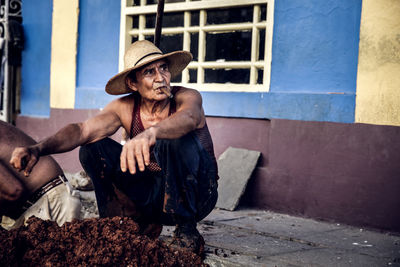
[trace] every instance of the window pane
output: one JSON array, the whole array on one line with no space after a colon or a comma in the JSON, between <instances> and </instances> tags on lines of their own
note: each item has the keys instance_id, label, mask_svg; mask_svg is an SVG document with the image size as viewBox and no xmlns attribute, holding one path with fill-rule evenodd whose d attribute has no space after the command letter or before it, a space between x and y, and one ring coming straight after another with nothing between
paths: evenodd
<instances>
[{"instance_id":1,"label":"window pane","mask_svg":"<svg viewBox=\"0 0 400 267\"><path fill-rule=\"evenodd\" d=\"M265 50L265 34L266 30L264 29L263 29L259 31L259 60L264 60Z\"/></svg>"},{"instance_id":2,"label":"window pane","mask_svg":"<svg viewBox=\"0 0 400 267\"><path fill-rule=\"evenodd\" d=\"M205 82L208 83L228 83L247 84L249 83L250 71L249 69L232 69L228 70L222 69L206 69L205 72Z\"/></svg>"},{"instance_id":3,"label":"window pane","mask_svg":"<svg viewBox=\"0 0 400 267\"><path fill-rule=\"evenodd\" d=\"M156 15L154 14L149 14L145 16L146 23L145 24L145 28L155 28L156 20Z\"/></svg>"},{"instance_id":4,"label":"window pane","mask_svg":"<svg viewBox=\"0 0 400 267\"><path fill-rule=\"evenodd\" d=\"M191 26L198 26L199 24L199 11L192 11L191 14Z\"/></svg>"},{"instance_id":5,"label":"window pane","mask_svg":"<svg viewBox=\"0 0 400 267\"><path fill-rule=\"evenodd\" d=\"M131 41L131 43L133 43L137 41L138 41L138 36L132 36Z\"/></svg>"},{"instance_id":6,"label":"window pane","mask_svg":"<svg viewBox=\"0 0 400 267\"><path fill-rule=\"evenodd\" d=\"M257 84L263 84L263 73L264 75L263 69L258 69L257 72L258 76L257 77Z\"/></svg>"},{"instance_id":7,"label":"window pane","mask_svg":"<svg viewBox=\"0 0 400 267\"><path fill-rule=\"evenodd\" d=\"M251 54L251 31L236 31L238 32L222 33L208 33L206 36L206 61L215 61L220 59L224 59L226 61L249 61Z\"/></svg>"},{"instance_id":8,"label":"window pane","mask_svg":"<svg viewBox=\"0 0 400 267\"><path fill-rule=\"evenodd\" d=\"M138 29L139 27L139 16L132 16L132 28L134 29Z\"/></svg>"},{"instance_id":9,"label":"window pane","mask_svg":"<svg viewBox=\"0 0 400 267\"><path fill-rule=\"evenodd\" d=\"M166 5L168 3L186 2L184 1L186 0L165 0ZM158 1L156 0L147 0L147 5L159 4L158 3ZM136 3L136 1L140 3L140 0L135 0Z\"/></svg>"},{"instance_id":10,"label":"window pane","mask_svg":"<svg viewBox=\"0 0 400 267\"><path fill-rule=\"evenodd\" d=\"M183 34L178 34L176 35L164 35L161 37L160 44L160 49L164 52L162 53L167 53L172 52L178 50L182 50L183 48Z\"/></svg>"},{"instance_id":11,"label":"window pane","mask_svg":"<svg viewBox=\"0 0 400 267\"><path fill-rule=\"evenodd\" d=\"M175 77L171 79L171 82L178 83L180 83L182 80L182 74L180 74Z\"/></svg>"},{"instance_id":12,"label":"window pane","mask_svg":"<svg viewBox=\"0 0 400 267\"><path fill-rule=\"evenodd\" d=\"M266 5L262 5L260 8L261 13L260 16L260 21L266 21L266 13L267 7Z\"/></svg>"},{"instance_id":13,"label":"window pane","mask_svg":"<svg viewBox=\"0 0 400 267\"><path fill-rule=\"evenodd\" d=\"M146 35L145 38L145 40L147 40L153 43L154 43L154 35ZM162 41L162 36L161 39Z\"/></svg>"},{"instance_id":14,"label":"window pane","mask_svg":"<svg viewBox=\"0 0 400 267\"><path fill-rule=\"evenodd\" d=\"M163 18L162 27L182 27L184 22L184 14L181 12L178 12L174 13L164 13ZM155 28L156 20L156 14L150 14L146 15L146 28Z\"/></svg>"},{"instance_id":15,"label":"window pane","mask_svg":"<svg viewBox=\"0 0 400 267\"><path fill-rule=\"evenodd\" d=\"M189 83L197 83L197 69L189 69Z\"/></svg>"},{"instance_id":16,"label":"window pane","mask_svg":"<svg viewBox=\"0 0 400 267\"><path fill-rule=\"evenodd\" d=\"M193 60L196 61L198 61L198 42L199 34L197 33L194 33L190 34L190 50L193 56Z\"/></svg>"},{"instance_id":17,"label":"window pane","mask_svg":"<svg viewBox=\"0 0 400 267\"><path fill-rule=\"evenodd\" d=\"M140 6L140 0L134 0L133 3L134 6Z\"/></svg>"},{"instance_id":18,"label":"window pane","mask_svg":"<svg viewBox=\"0 0 400 267\"><path fill-rule=\"evenodd\" d=\"M178 12L174 13L164 13L163 20L163 27L180 27L184 26L184 13L182 12Z\"/></svg>"},{"instance_id":19,"label":"window pane","mask_svg":"<svg viewBox=\"0 0 400 267\"><path fill-rule=\"evenodd\" d=\"M249 7L241 7L225 9L214 9L207 11L207 24L216 24L235 23L248 22L252 22L253 18L253 7L251 6Z\"/></svg>"},{"instance_id":20,"label":"window pane","mask_svg":"<svg viewBox=\"0 0 400 267\"><path fill-rule=\"evenodd\" d=\"M183 34L179 34L177 35L162 35L160 41L160 48L163 53L167 53L172 52L178 50L182 50L183 48ZM145 40L147 40L153 43L154 43L154 35L147 35L149 36L145 36Z\"/></svg>"}]
</instances>

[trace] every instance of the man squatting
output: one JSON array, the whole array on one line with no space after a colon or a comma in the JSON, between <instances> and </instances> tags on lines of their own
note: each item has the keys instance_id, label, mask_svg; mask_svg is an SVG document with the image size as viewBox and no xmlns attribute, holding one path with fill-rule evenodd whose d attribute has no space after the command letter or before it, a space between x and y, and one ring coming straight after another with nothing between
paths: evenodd
<instances>
[{"instance_id":1,"label":"man squatting","mask_svg":"<svg viewBox=\"0 0 400 267\"><path fill-rule=\"evenodd\" d=\"M65 177L61 168L51 156L42 156L28 177L14 169L9 162L14 148L18 146L28 146L36 144L36 142L20 130L10 124L0 121L0 225L4 228L8 230L19 227L25 223L31 216L35 216L41 219L55 221L59 226L76 218L80 218L81 206L79 192L73 189Z\"/></svg>"},{"instance_id":2,"label":"man squatting","mask_svg":"<svg viewBox=\"0 0 400 267\"><path fill-rule=\"evenodd\" d=\"M170 80L182 72L192 59L191 53L184 51L177 51L165 54L149 41L137 41L130 46L124 56L125 70L110 79L105 88L106 92L112 95L128 94L112 101L97 115L81 123L69 124L53 135L34 145L15 149L10 162L18 170L24 169L28 175L40 156L69 151L81 145L79 156L82 166L93 181L100 217L119 215L132 216L139 224L143 233L156 232L157 237L161 231L161 225L176 225L171 245L188 248L196 252L204 245L204 240L196 228L196 224L210 213L214 207L217 199L217 166L213 149L213 145L204 114L201 95L195 90L182 87L170 86ZM122 126L131 137L123 146L108 137L115 133ZM23 166L22 159L26 159L27 165Z\"/></svg>"}]
</instances>

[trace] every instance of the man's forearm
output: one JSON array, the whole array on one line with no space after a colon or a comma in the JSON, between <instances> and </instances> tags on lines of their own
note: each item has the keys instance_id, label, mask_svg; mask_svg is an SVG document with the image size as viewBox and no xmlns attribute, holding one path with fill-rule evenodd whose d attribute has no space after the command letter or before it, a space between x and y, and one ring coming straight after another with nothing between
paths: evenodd
<instances>
[{"instance_id":1,"label":"man's forearm","mask_svg":"<svg viewBox=\"0 0 400 267\"><path fill-rule=\"evenodd\" d=\"M154 127L156 131L156 139L174 139L179 138L188 133L196 129L198 124L201 119L201 115L197 114L189 110L178 112L157 124Z\"/></svg>"},{"instance_id":2,"label":"man's forearm","mask_svg":"<svg viewBox=\"0 0 400 267\"><path fill-rule=\"evenodd\" d=\"M66 152L72 150L83 143L83 142L80 124L69 124L57 132L55 135L48 137L31 148L37 149L40 156L48 155L58 153Z\"/></svg>"}]
</instances>

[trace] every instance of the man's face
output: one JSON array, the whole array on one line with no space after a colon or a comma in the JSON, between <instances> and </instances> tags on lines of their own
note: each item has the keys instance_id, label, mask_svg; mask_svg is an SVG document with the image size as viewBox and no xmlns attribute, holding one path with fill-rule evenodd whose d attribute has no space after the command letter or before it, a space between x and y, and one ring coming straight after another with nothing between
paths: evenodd
<instances>
[{"instance_id":1,"label":"man's face","mask_svg":"<svg viewBox=\"0 0 400 267\"><path fill-rule=\"evenodd\" d=\"M131 89L138 91L141 96L146 99L159 101L167 98L167 95L162 92L161 88L163 87L168 91L170 91L170 83L171 75L168 68L168 64L166 60L158 60L142 68L136 72L136 82L134 82L134 88Z\"/></svg>"}]
</instances>

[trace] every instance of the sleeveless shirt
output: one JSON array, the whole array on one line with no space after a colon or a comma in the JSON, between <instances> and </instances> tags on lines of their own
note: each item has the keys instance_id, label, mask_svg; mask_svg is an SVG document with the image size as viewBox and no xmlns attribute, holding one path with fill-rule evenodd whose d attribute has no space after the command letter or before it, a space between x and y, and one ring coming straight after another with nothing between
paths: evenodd
<instances>
[{"instance_id":1,"label":"sleeveless shirt","mask_svg":"<svg viewBox=\"0 0 400 267\"><path fill-rule=\"evenodd\" d=\"M213 144L211 136L208 129L207 122L202 128L193 130L200 142L200 143L210 156L212 163L217 170L217 164L214 152ZM135 95L134 100L135 101L134 106L132 113L132 118L130 130L130 139L131 139L145 130L140 116L140 95ZM150 163L147 167L149 170L154 172L161 171L161 169L157 163L153 153L151 153L150 159ZM168 116L170 116L176 112L176 103L173 97L170 101L170 104ZM181 87L173 86L171 91L173 95L181 89Z\"/></svg>"}]
</instances>

